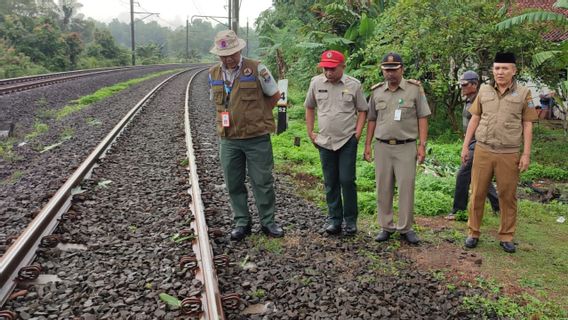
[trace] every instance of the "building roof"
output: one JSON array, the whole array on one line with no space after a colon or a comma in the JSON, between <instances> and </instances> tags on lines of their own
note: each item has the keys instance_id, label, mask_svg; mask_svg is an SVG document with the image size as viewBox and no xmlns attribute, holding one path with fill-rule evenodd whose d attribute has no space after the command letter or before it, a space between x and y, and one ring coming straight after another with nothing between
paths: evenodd
<instances>
[{"instance_id":1,"label":"building roof","mask_svg":"<svg viewBox=\"0 0 568 320\"><path fill-rule=\"evenodd\" d=\"M533 10L535 9L540 10L544 10L564 14L568 19L568 9L555 8L557 7L552 6L558 1L554 0L516 0L514 7L514 11L525 11L528 9ZM568 39L568 32L560 28L555 28L547 32L542 36L547 40L558 42Z\"/></svg>"}]
</instances>

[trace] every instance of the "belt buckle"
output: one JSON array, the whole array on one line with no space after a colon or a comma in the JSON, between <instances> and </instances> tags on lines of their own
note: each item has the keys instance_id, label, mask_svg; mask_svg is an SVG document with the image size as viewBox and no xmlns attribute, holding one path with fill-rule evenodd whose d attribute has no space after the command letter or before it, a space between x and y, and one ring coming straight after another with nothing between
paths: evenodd
<instances>
[{"instance_id":1,"label":"belt buckle","mask_svg":"<svg viewBox=\"0 0 568 320\"><path fill-rule=\"evenodd\" d=\"M388 144L391 145L395 145L397 144L397 140L395 139L390 139L389 141L388 139Z\"/></svg>"}]
</instances>

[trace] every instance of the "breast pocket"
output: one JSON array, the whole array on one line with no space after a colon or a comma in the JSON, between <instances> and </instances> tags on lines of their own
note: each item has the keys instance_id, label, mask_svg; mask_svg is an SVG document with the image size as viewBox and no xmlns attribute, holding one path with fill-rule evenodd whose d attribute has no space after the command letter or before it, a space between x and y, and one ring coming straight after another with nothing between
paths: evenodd
<instances>
[{"instance_id":1,"label":"breast pocket","mask_svg":"<svg viewBox=\"0 0 568 320\"><path fill-rule=\"evenodd\" d=\"M250 82L246 81L248 82L242 82L239 84L240 94L240 99L246 101L251 101L258 100L258 87L256 82Z\"/></svg>"},{"instance_id":2,"label":"breast pocket","mask_svg":"<svg viewBox=\"0 0 568 320\"><path fill-rule=\"evenodd\" d=\"M401 115L402 119L416 119L417 117L416 108L414 102L408 102L400 106L401 111L402 113Z\"/></svg>"},{"instance_id":3,"label":"breast pocket","mask_svg":"<svg viewBox=\"0 0 568 320\"><path fill-rule=\"evenodd\" d=\"M213 86L212 88L214 101L218 109L221 107L223 107L224 101L224 90L222 86Z\"/></svg>"},{"instance_id":4,"label":"breast pocket","mask_svg":"<svg viewBox=\"0 0 568 320\"><path fill-rule=\"evenodd\" d=\"M355 97L351 94L347 93L343 93L345 94L342 94L340 110L342 112L354 112L355 108L354 105Z\"/></svg>"},{"instance_id":5,"label":"breast pocket","mask_svg":"<svg viewBox=\"0 0 568 320\"><path fill-rule=\"evenodd\" d=\"M387 117L387 105L385 101L380 101L375 104L375 109L377 113L377 121L380 122L384 122Z\"/></svg>"}]
</instances>

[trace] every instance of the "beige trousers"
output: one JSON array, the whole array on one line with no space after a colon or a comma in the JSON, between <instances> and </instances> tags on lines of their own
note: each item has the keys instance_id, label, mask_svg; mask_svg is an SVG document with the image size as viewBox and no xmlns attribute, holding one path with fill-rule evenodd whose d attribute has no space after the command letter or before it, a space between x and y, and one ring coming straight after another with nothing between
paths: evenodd
<instances>
[{"instance_id":1,"label":"beige trousers","mask_svg":"<svg viewBox=\"0 0 568 320\"><path fill-rule=\"evenodd\" d=\"M509 153L505 154L492 152L477 145L475 149L472 171L472 191L468 222L469 236L479 239L480 233L480 227L484 212L484 206L489 184L493 177L496 177L498 197L499 197L500 215L500 223L498 236L500 241L512 241L516 227L517 205L516 191L519 178L519 153Z\"/></svg>"},{"instance_id":2,"label":"beige trousers","mask_svg":"<svg viewBox=\"0 0 568 320\"><path fill-rule=\"evenodd\" d=\"M391 145L377 141L374 146L375 154L375 166L377 193L378 217L379 224L383 230L390 232L398 231L402 234L406 233L412 229L414 205L414 194L416 170L416 155L417 157L416 143L412 142L398 145ZM398 219L396 227L393 221L393 201L395 181L397 185L399 193L399 202Z\"/></svg>"}]
</instances>

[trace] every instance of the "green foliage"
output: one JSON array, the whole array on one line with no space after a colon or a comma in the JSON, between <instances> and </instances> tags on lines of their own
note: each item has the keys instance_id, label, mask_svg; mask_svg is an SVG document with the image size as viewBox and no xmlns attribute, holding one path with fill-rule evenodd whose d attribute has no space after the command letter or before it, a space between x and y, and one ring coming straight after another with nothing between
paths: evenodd
<instances>
[{"instance_id":1,"label":"green foliage","mask_svg":"<svg viewBox=\"0 0 568 320\"><path fill-rule=\"evenodd\" d=\"M180 308L181 306L181 301L177 298L168 294L164 293L160 293L159 296L160 300L164 302L169 306L175 309Z\"/></svg>"},{"instance_id":2,"label":"green foliage","mask_svg":"<svg viewBox=\"0 0 568 320\"><path fill-rule=\"evenodd\" d=\"M30 58L23 54L17 52L15 48L8 46L4 40L0 39L0 78L11 78L25 75L46 73L49 71L42 66L33 63Z\"/></svg>"},{"instance_id":3,"label":"green foliage","mask_svg":"<svg viewBox=\"0 0 568 320\"><path fill-rule=\"evenodd\" d=\"M549 166L545 166L538 163L532 163L527 171L521 174L521 181L532 181L538 179L543 179L541 178L549 179L557 181L563 181L568 180L568 170L565 168L553 167Z\"/></svg>"},{"instance_id":4,"label":"green foliage","mask_svg":"<svg viewBox=\"0 0 568 320\"><path fill-rule=\"evenodd\" d=\"M472 297L465 297L463 300L463 305L466 309L483 313L487 317L494 317L512 319L557 319L566 317L568 313L559 306L550 301L540 300L532 296L525 294L520 298L516 299L505 296L497 296L493 298L484 297L480 295L476 295Z\"/></svg>"},{"instance_id":5,"label":"green foliage","mask_svg":"<svg viewBox=\"0 0 568 320\"><path fill-rule=\"evenodd\" d=\"M254 235L250 237L250 238L254 245L257 250L262 251L266 251L270 253L280 255L283 251L282 240L277 238L272 238L264 236L258 236Z\"/></svg>"}]
</instances>

